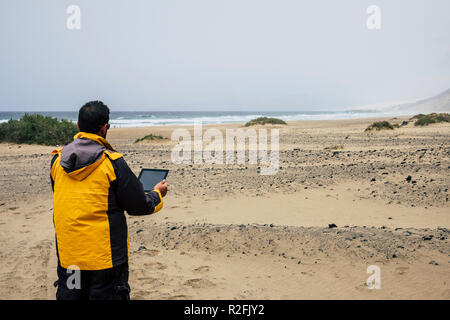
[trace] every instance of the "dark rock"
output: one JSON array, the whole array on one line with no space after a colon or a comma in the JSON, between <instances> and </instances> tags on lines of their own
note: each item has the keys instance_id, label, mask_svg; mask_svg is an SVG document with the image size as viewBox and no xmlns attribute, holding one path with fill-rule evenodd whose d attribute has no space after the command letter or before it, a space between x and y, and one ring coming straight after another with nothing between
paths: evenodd
<instances>
[{"instance_id":1,"label":"dark rock","mask_svg":"<svg viewBox=\"0 0 450 320\"><path fill-rule=\"evenodd\" d=\"M409 174L406 179L407 182L410 182L412 178Z\"/></svg>"},{"instance_id":2,"label":"dark rock","mask_svg":"<svg viewBox=\"0 0 450 320\"><path fill-rule=\"evenodd\" d=\"M336 224L332 223L328 225L328 228L331 229L331 228L335 228L338 226Z\"/></svg>"},{"instance_id":3,"label":"dark rock","mask_svg":"<svg viewBox=\"0 0 450 320\"><path fill-rule=\"evenodd\" d=\"M136 231L136 235L137 234L143 231L143 229L139 229Z\"/></svg>"},{"instance_id":4,"label":"dark rock","mask_svg":"<svg viewBox=\"0 0 450 320\"><path fill-rule=\"evenodd\" d=\"M433 260L428 263L436 266L439 264Z\"/></svg>"},{"instance_id":5,"label":"dark rock","mask_svg":"<svg viewBox=\"0 0 450 320\"><path fill-rule=\"evenodd\" d=\"M424 236L423 235L422 240L427 241L428 240L432 240L433 236L434 235L427 235L429 236Z\"/></svg>"},{"instance_id":6,"label":"dark rock","mask_svg":"<svg viewBox=\"0 0 450 320\"><path fill-rule=\"evenodd\" d=\"M450 233L450 229L449 229L442 227L438 227L437 230L442 231L448 233Z\"/></svg>"}]
</instances>

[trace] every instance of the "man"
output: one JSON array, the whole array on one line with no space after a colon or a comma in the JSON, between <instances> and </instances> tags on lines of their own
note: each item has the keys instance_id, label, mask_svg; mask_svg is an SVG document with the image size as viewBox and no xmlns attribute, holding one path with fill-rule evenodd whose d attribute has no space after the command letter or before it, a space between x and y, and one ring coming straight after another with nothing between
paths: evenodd
<instances>
[{"instance_id":1,"label":"man","mask_svg":"<svg viewBox=\"0 0 450 320\"><path fill-rule=\"evenodd\" d=\"M142 185L128 166L122 155L116 152L105 138L109 127L109 108L100 101L87 102L80 110L78 117L78 128L80 132L74 137L74 141L62 148L53 151L54 156L51 162L51 180L54 193L54 205L53 220L55 229L58 264L57 271L58 279L55 283L57 290L56 296L57 300L99 299L104 300L115 299L128 300L130 288L128 282L128 252L129 242L124 211L131 215L146 215L155 213L161 209L168 185L165 180L157 184L152 192L145 193Z\"/></svg>"}]
</instances>

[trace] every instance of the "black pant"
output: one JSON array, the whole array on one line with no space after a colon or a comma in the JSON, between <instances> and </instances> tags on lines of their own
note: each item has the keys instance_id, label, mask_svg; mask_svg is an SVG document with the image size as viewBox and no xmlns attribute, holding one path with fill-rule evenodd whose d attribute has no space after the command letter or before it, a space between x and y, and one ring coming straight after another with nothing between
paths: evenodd
<instances>
[{"instance_id":1,"label":"black pant","mask_svg":"<svg viewBox=\"0 0 450 320\"><path fill-rule=\"evenodd\" d=\"M131 291L128 282L129 272L128 263L124 263L109 269L90 271L92 270L79 270L81 271L68 270L58 265L57 271L58 279L55 283L57 287L56 300L130 300L129 292Z\"/></svg>"}]
</instances>

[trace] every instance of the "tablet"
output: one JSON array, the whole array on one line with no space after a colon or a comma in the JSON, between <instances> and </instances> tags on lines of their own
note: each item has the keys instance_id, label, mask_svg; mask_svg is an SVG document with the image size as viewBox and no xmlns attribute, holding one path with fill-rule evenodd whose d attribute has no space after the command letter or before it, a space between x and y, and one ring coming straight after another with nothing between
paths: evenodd
<instances>
[{"instance_id":1,"label":"tablet","mask_svg":"<svg viewBox=\"0 0 450 320\"><path fill-rule=\"evenodd\" d=\"M142 184L145 192L148 192L154 189L154 186L166 178L168 174L169 170L159 169L142 169L140 173L138 178Z\"/></svg>"}]
</instances>

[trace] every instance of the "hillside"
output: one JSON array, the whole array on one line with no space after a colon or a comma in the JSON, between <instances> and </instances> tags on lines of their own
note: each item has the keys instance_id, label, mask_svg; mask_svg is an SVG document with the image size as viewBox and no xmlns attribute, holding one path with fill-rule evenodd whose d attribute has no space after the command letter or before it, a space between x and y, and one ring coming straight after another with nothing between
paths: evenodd
<instances>
[{"instance_id":1,"label":"hillside","mask_svg":"<svg viewBox=\"0 0 450 320\"><path fill-rule=\"evenodd\" d=\"M422 100L416 102L398 105L391 108L396 111L418 113L445 112L450 112L450 89L447 90L435 96Z\"/></svg>"}]
</instances>

